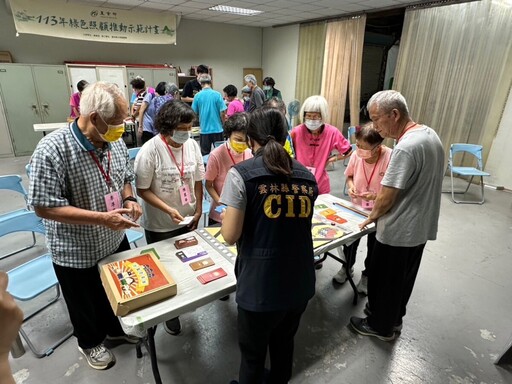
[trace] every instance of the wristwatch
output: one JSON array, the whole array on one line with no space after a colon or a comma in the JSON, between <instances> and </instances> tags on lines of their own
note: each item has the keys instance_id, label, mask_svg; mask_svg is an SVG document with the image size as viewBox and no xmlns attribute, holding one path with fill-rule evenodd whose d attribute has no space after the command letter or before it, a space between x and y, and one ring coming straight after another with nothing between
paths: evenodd
<instances>
[{"instance_id":1,"label":"wristwatch","mask_svg":"<svg viewBox=\"0 0 512 384\"><path fill-rule=\"evenodd\" d=\"M137 199L136 198L132 196L129 196L123 199L123 205L128 201L137 202Z\"/></svg>"}]
</instances>

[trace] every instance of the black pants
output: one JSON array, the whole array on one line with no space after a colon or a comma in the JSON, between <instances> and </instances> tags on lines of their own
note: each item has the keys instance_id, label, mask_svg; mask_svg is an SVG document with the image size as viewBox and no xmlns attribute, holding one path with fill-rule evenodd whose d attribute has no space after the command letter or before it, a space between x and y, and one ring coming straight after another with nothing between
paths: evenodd
<instances>
[{"instance_id":1,"label":"black pants","mask_svg":"<svg viewBox=\"0 0 512 384\"><path fill-rule=\"evenodd\" d=\"M162 232L157 232L146 230L144 231L145 233L146 240L147 244L151 244L160 241L169 239L173 237L177 236L190 232L190 229L186 226L184 226L180 228L172 231Z\"/></svg>"},{"instance_id":2,"label":"black pants","mask_svg":"<svg viewBox=\"0 0 512 384\"><path fill-rule=\"evenodd\" d=\"M369 324L373 329L382 334L390 334L394 325L401 324L406 312L406 307L411 295L420 264L425 244L412 247L396 247L384 244L376 240L372 257L368 282L368 301L372 314L368 319Z\"/></svg>"},{"instance_id":3,"label":"black pants","mask_svg":"<svg viewBox=\"0 0 512 384\"><path fill-rule=\"evenodd\" d=\"M223 141L224 139L222 131L221 133L201 134L200 135L200 145L202 156L204 156L210 153L211 152L211 148L214 143L218 141Z\"/></svg>"},{"instance_id":4,"label":"black pants","mask_svg":"<svg viewBox=\"0 0 512 384\"><path fill-rule=\"evenodd\" d=\"M358 246L360 242L360 239L358 239L351 244L343 246L343 251L345 258L348 264L347 269L350 269L355 264ZM372 232L367 235L367 254L364 263L365 268L362 272L362 275L368 276L368 272L370 268L371 262L371 258L376 239L376 232Z\"/></svg>"},{"instance_id":5,"label":"black pants","mask_svg":"<svg viewBox=\"0 0 512 384\"><path fill-rule=\"evenodd\" d=\"M239 384L261 384L263 380L264 368L267 350L269 349L271 370L268 384L285 384L290 380L292 372L294 341L294 337L297 331L301 317L306 308L306 304L296 309L284 311L258 312L247 311L238 306L238 328L239 346L241 353L241 362L239 376Z\"/></svg>"},{"instance_id":6,"label":"black pants","mask_svg":"<svg viewBox=\"0 0 512 384\"><path fill-rule=\"evenodd\" d=\"M114 336L119 336L124 334L118 319L114 314L101 282L99 269L97 265L89 268L80 269L60 266L54 263L53 266L63 294L74 330L74 336L77 338L78 344L82 349L88 349L96 346L103 342L107 335ZM114 253L129 250L130 246L126 237L125 237L119 247Z\"/></svg>"}]
</instances>

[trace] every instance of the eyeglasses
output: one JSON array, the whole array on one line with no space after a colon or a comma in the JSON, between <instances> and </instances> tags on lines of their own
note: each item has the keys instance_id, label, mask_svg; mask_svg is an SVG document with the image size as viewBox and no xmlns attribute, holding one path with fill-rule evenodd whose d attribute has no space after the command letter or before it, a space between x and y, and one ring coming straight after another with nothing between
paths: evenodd
<instances>
[{"instance_id":1,"label":"eyeglasses","mask_svg":"<svg viewBox=\"0 0 512 384\"><path fill-rule=\"evenodd\" d=\"M322 117L320 113L312 113L306 112L304 115L304 119L311 120L322 120Z\"/></svg>"}]
</instances>

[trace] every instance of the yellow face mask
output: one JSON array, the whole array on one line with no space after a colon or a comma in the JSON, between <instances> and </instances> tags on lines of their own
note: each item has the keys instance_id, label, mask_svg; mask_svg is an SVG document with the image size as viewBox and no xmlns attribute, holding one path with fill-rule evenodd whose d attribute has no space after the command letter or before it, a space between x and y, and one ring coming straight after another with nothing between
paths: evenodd
<instances>
[{"instance_id":1,"label":"yellow face mask","mask_svg":"<svg viewBox=\"0 0 512 384\"><path fill-rule=\"evenodd\" d=\"M230 144L232 149L239 154L244 152L248 147L247 143L233 140L230 140Z\"/></svg>"},{"instance_id":2,"label":"yellow face mask","mask_svg":"<svg viewBox=\"0 0 512 384\"><path fill-rule=\"evenodd\" d=\"M104 141L109 142L114 142L120 139L125 131L124 122L123 124L115 125L107 125L108 128L106 133L102 134L100 132L100 136ZM100 115L98 115L105 124L107 124L106 123Z\"/></svg>"}]
</instances>

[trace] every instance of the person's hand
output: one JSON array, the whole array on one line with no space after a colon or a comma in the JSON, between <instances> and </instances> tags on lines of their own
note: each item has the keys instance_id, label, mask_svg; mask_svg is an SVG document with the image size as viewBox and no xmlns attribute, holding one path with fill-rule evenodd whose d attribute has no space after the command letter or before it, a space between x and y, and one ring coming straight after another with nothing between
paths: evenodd
<instances>
[{"instance_id":1,"label":"person's hand","mask_svg":"<svg viewBox=\"0 0 512 384\"><path fill-rule=\"evenodd\" d=\"M131 210L126 208L122 208L106 212L104 212L103 225L111 229L116 230L123 230L135 227L139 227L139 225L133 221L122 216L131 214Z\"/></svg>"},{"instance_id":2,"label":"person's hand","mask_svg":"<svg viewBox=\"0 0 512 384\"><path fill-rule=\"evenodd\" d=\"M22 310L18 306L12 296L6 291L8 283L8 275L4 272L0 270L0 358L7 360L9 352L17 336L24 317Z\"/></svg>"},{"instance_id":3,"label":"person's hand","mask_svg":"<svg viewBox=\"0 0 512 384\"><path fill-rule=\"evenodd\" d=\"M188 226L188 227L191 231L196 229L198 227L198 223L201 217L202 213L198 213L196 212L193 217L193 219L189 225Z\"/></svg>"},{"instance_id":4,"label":"person's hand","mask_svg":"<svg viewBox=\"0 0 512 384\"><path fill-rule=\"evenodd\" d=\"M361 195L359 195L357 190L353 184L352 187L349 187L348 192L349 196L353 199L355 199L359 197Z\"/></svg>"},{"instance_id":5,"label":"person's hand","mask_svg":"<svg viewBox=\"0 0 512 384\"><path fill-rule=\"evenodd\" d=\"M180 213L175 209L171 207L169 207L168 213L172 220L177 224L184 220L184 219Z\"/></svg>"},{"instance_id":6,"label":"person's hand","mask_svg":"<svg viewBox=\"0 0 512 384\"><path fill-rule=\"evenodd\" d=\"M327 161L327 164L329 164L333 163L337 161L337 155L332 155L334 156L329 157Z\"/></svg>"},{"instance_id":7,"label":"person's hand","mask_svg":"<svg viewBox=\"0 0 512 384\"><path fill-rule=\"evenodd\" d=\"M375 193L371 192L362 192L364 193L359 193L361 194L357 195L365 200L376 200L377 195Z\"/></svg>"},{"instance_id":8,"label":"person's hand","mask_svg":"<svg viewBox=\"0 0 512 384\"><path fill-rule=\"evenodd\" d=\"M361 231L366 229L368 225L369 225L375 221L376 220L370 219L370 217L365 220L365 221L360 224L359 223L359 227Z\"/></svg>"},{"instance_id":9,"label":"person's hand","mask_svg":"<svg viewBox=\"0 0 512 384\"><path fill-rule=\"evenodd\" d=\"M143 129L142 125L139 124L138 133L141 134L143 133Z\"/></svg>"},{"instance_id":10,"label":"person's hand","mask_svg":"<svg viewBox=\"0 0 512 384\"><path fill-rule=\"evenodd\" d=\"M136 202L130 201L126 201L124 204L125 208L130 210L129 216L131 217L134 222L135 222L139 219L142 214L142 209L140 205Z\"/></svg>"}]
</instances>

